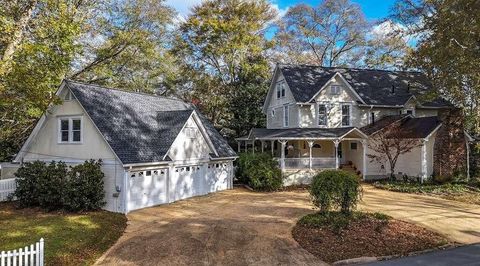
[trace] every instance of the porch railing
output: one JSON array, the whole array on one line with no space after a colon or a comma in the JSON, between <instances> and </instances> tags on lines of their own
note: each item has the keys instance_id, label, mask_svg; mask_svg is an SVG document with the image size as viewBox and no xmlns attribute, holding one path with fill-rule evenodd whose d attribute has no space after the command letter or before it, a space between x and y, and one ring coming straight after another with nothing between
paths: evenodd
<instances>
[{"instance_id":1,"label":"porch railing","mask_svg":"<svg viewBox=\"0 0 480 266\"><path fill-rule=\"evenodd\" d=\"M284 159L285 165L285 169L310 169L310 160L307 156L306 158L286 158ZM314 169L335 168L335 157L313 157L312 160L312 169ZM281 158L277 158L279 163L279 167L281 167Z\"/></svg>"}]
</instances>

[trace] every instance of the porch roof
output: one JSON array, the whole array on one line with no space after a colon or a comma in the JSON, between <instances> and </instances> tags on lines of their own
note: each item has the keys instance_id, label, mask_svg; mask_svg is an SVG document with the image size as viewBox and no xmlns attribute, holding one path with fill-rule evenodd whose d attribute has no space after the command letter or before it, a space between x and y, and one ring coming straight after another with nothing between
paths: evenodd
<instances>
[{"instance_id":1,"label":"porch roof","mask_svg":"<svg viewBox=\"0 0 480 266\"><path fill-rule=\"evenodd\" d=\"M359 137L361 138L367 137L361 131L354 127L343 127L339 128L294 128L276 129L256 128L252 128L248 136L244 136L240 138L237 138L237 140L267 140L290 139L339 139L347 135L352 132L357 132L363 137Z\"/></svg>"}]
</instances>

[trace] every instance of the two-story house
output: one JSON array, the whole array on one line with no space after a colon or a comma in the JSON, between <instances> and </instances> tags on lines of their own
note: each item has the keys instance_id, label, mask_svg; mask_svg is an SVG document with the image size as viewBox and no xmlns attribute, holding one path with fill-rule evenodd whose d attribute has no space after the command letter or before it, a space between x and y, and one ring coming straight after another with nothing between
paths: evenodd
<instances>
[{"instance_id":1,"label":"two-story house","mask_svg":"<svg viewBox=\"0 0 480 266\"><path fill-rule=\"evenodd\" d=\"M388 162L381 163L369 160L368 155L373 152L368 150L370 136L392 123L400 121L406 133L405 138L418 138L421 144L409 153L401 156L396 165L395 175L417 176L425 179L434 173L435 150L440 150L435 144L437 134L443 123L439 117L440 113L454 108L449 102L441 98L433 99L429 96L432 86L424 74L417 72L391 71L345 68L332 68L303 65L289 65L277 64L271 85L262 110L267 117L267 128L253 128L248 135L237 139L239 151L253 147L253 151L269 151L277 158L286 177L286 184L307 182L315 170L350 166L358 170L363 178L373 178L382 177L388 174ZM468 145L463 141L464 154L460 154L461 162L467 160ZM466 138L461 130L462 140Z\"/></svg>"}]
</instances>

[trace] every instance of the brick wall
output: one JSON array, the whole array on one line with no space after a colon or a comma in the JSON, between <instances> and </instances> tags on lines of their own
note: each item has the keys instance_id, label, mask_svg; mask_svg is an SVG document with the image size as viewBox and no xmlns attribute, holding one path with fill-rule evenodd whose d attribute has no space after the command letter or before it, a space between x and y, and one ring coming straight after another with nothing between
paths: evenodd
<instances>
[{"instance_id":1,"label":"brick wall","mask_svg":"<svg viewBox=\"0 0 480 266\"><path fill-rule=\"evenodd\" d=\"M434 146L434 152L433 156L434 160L433 167L434 176L449 177L456 173L466 173L466 159L467 153L466 146L466 142L464 134L464 122L462 113L460 109L450 109L448 110L441 110L438 114L439 118L442 122L442 125L437 134Z\"/></svg>"}]
</instances>

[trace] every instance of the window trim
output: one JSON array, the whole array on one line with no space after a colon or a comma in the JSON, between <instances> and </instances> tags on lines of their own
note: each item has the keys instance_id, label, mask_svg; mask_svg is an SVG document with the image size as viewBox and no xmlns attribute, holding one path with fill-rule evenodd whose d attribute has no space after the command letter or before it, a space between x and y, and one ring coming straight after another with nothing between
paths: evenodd
<instances>
[{"instance_id":1,"label":"window trim","mask_svg":"<svg viewBox=\"0 0 480 266\"><path fill-rule=\"evenodd\" d=\"M288 104L283 106L283 127L289 127L289 117L290 119L289 112L289 106Z\"/></svg>"},{"instance_id":2,"label":"window trim","mask_svg":"<svg viewBox=\"0 0 480 266\"><path fill-rule=\"evenodd\" d=\"M350 103L342 103L340 106L340 117L341 115L340 123L340 127L351 127L352 125L352 104ZM348 122L350 124L346 125L343 125L343 116L344 118L343 111L343 106L347 106L349 107Z\"/></svg>"},{"instance_id":3,"label":"window trim","mask_svg":"<svg viewBox=\"0 0 480 266\"><path fill-rule=\"evenodd\" d=\"M57 144L83 144L84 136L84 124L83 117L81 116L59 116L57 119ZM73 141L73 120L80 120L80 141ZM61 136L62 138L61 129L61 121L63 121L64 120L68 120L68 141L62 141Z\"/></svg>"},{"instance_id":4,"label":"window trim","mask_svg":"<svg viewBox=\"0 0 480 266\"><path fill-rule=\"evenodd\" d=\"M358 143L356 141L352 141L351 143L350 141L350 150L358 150ZM355 147L355 149L352 148L352 144L356 144L354 145Z\"/></svg>"},{"instance_id":5,"label":"window trim","mask_svg":"<svg viewBox=\"0 0 480 266\"><path fill-rule=\"evenodd\" d=\"M277 82L276 87L275 85L276 91L276 99L281 99L286 97L286 83L283 79L282 81Z\"/></svg>"},{"instance_id":6,"label":"window trim","mask_svg":"<svg viewBox=\"0 0 480 266\"><path fill-rule=\"evenodd\" d=\"M331 85L330 86L330 95L340 95L341 93L341 85L333 84ZM335 94L333 88L336 88L336 92Z\"/></svg>"},{"instance_id":7,"label":"window trim","mask_svg":"<svg viewBox=\"0 0 480 266\"><path fill-rule=\"evenodd\" d=\"M325 102L319 102L321 103L317 103L316 113L317 121L317 126L322 127L328 127L328 123L329 121L328 116L329 108L329 104ZM319 124L320 120L319 109L320 111L320 105L326 106L325 107L325 125L321 125Z\"/></svg>"},{"instance_id":8,"label":"window trim","mask_svg":"<svg viewBox=\"0 0 480 266\"><path fill-rule=\"evenodd\" d=\"M374 112L370 112L369 115L369 124L374 124L375 120L375 114Z\"/></svg>"}]
</instances>

